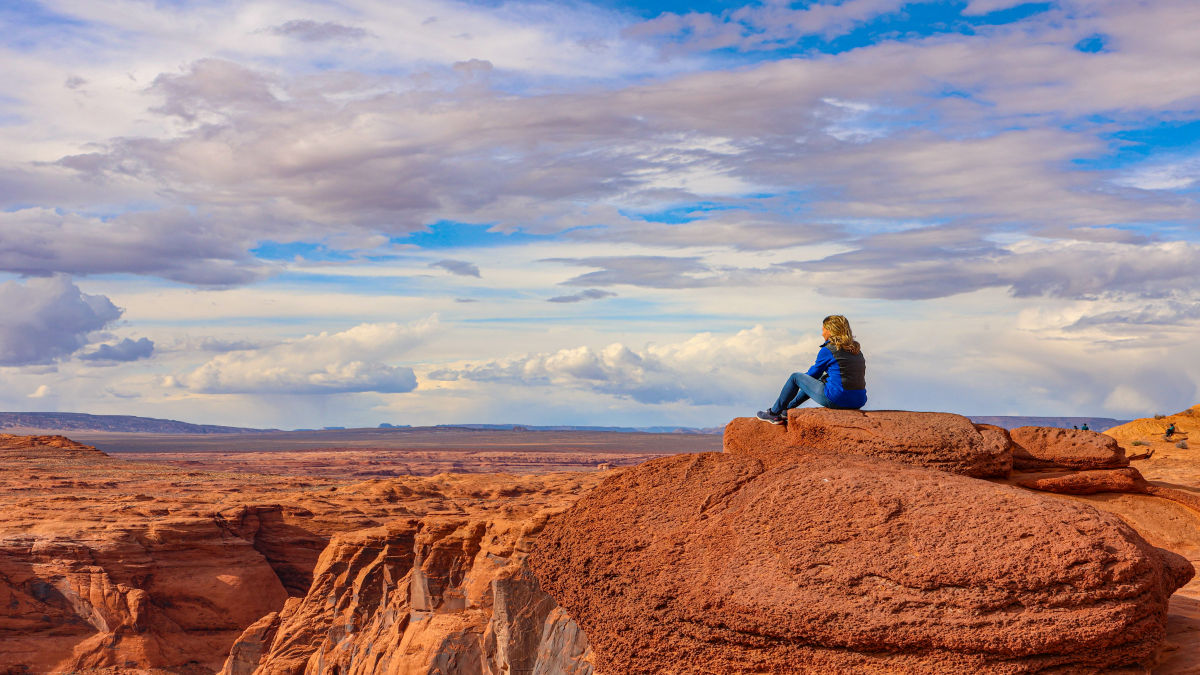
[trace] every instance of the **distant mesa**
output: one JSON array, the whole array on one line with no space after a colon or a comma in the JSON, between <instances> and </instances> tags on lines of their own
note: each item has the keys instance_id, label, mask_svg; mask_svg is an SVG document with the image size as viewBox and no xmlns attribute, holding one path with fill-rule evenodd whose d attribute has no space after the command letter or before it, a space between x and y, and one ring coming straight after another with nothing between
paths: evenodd
<instances>
[{"instance_id":1,"label":"distant mesa","mask_svg":"<svg viewBox=\"0 0 1200 675\"><path fill-rule=\"evenodd\" d=\"M194 424L174 420L121 415L94 415L82 413L40 412L0 412L0 428L27 431L40 430L69 431L90 431L171 434L208 434L241 433L264 431L259 429L214 425Z\"/></svg>"}]
</instances>

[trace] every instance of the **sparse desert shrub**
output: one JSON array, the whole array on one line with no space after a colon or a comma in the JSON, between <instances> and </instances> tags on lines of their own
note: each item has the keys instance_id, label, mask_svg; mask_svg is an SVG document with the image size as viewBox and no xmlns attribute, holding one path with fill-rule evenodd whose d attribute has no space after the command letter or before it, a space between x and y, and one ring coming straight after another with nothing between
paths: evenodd
<instances>
[{"instance_id":1,"label":"sparse desert shrub","mask_svg":"<svg viewBox=\"0 0 1200 675\"><path fill-rule=\"evenodd\" d=\"M1132 447L1133 446L1143 446L1148 445L1148 442L1141 440L1135 440L1131 442Z\"/></svg>"},{"instance_id":2,"label":"sparse desert shrub","mask_svg":"<svg viewBox=\"0 0 1200 675\"><path fill-rule=\"evenodd\" d=\"M1163 414L1159 413L1158 413L1154 415L1154 419L1161 419L1165 417Z\"/></svg>"},{"instance_id":3,"label":"sparse desert shrub","mask_svg":"<svg viewBox=\"0 0 1200 675\"><path fill-rule=\"evenodd\" d=\"M1180 449L1186 449L1188 448L1188 444L1186 440L1179 440L1174 446Z\"/></svg>"}]
</instances>

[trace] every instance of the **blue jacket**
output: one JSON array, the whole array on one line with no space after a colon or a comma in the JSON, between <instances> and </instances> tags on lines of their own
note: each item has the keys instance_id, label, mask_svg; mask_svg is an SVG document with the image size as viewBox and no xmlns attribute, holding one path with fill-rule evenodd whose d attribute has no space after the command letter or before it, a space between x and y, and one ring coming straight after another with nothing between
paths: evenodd
<instances>
[{"instance_id":1,"label":"blue jacket","mask_svg":"<svg viewBox=\"0 0 1200 675\"><path fill-rule=\"evenodd\" d=\"M835 408L858 409L864 406L867 400L865 381L865 359L861 352L853 353L844 350L830 349L830 342L825 342L819 349L815 363L807 372L809 376L820 379L822 375L828 374L825 384L825 394Z\"/></svg>"}]
</instances>

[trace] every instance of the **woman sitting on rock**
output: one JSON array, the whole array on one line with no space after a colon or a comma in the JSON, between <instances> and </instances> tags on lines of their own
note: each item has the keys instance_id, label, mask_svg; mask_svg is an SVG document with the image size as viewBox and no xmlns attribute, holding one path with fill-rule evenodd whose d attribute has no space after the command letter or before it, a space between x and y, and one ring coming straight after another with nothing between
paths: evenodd
<instances>
[{"instance_id":1,"label":"woman sitting on rock","mask_svg":"<svg viewBox=\"0 0 1200 675\"><path fill-rule=\"evenodd\" d=\"M776 402L767 410L757 412L757 418L777 425L786 423L787 410L797 407L810 398L821 406L842 409L860 409L867 401L865 378L865 360L860 345L854 339L848 319L840 315L833 315L825 318L822 323L822 336L825 340L818 352L814 365L805 373L797 372L792 374L785 384Z\"/></svg>"}]
</instances>

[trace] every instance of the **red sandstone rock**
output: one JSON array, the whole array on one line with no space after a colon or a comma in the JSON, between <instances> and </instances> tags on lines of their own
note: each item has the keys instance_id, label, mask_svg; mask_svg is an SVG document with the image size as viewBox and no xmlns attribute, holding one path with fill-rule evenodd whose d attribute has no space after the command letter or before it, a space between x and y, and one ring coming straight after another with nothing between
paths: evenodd
<instances>
[{"instance_id":1,"label":"red sandstone rock","mask_svg":"<svg viewBox=\"0 0 1200 675\"><path fill-rule=\"evenodd\" d=\"M1007 433L998 427L972 424L967 418L955 414L899 411L861 411L820 408L798 408L790 410L787 427L767 424L754 418L736 418L726 426L724 438L724 452L756 457L771 466L788 463L803 455L815 453L837 453L869 456L976 477L1006 477L1011 467L1011 455Z\"/></svg>"},{"instance_id":2,"label":"red sandstone rock","mask_svg":"<svg viewBox=\"0 0 1200 675\"><path fill-rule=\"evenodd\" d=\"M1020 470L1060 467L1078 469L1103 469L1129 466L1123 450L1114 438L1097 432L1045 427L1020 427L1009 432L1013 442L1013 468Z\"/></svg>"},{"instance_id":3,"label":"red sandstone rock","mask_svg":"<svg viewBox=\"0 0 1200 675\"><path fill-rule=\"evenodd\" d=\"M291 600L277 616L250 627L235 644L222 675L289 675L307 672L352 674L425 673L544 673L589 675L591 671L587 641L571 619L560 611L524 565L530 539L539 533L549 512L515 512L508 518L477 519L444 517L394 521L385 526L336 536L320 557L311 589L303 600ZM247 656L260 655L253 663Z\"/></svg>"},{"instance_id":4,"label":"red sandstone rock","mask_svg":"<svg viewBox=\"0 0 1200 675\"><path fill-rule=\"evenodd\" d=\"M1195 511L1200 512L1200 495L1195 492L1171 487L1152 485L1148 485L1146 491L1148 494L1173 501L1181 504Z\"/></svg>"},{"instance_id":5,"label":"red sandstone rock","mask_svg":"<svg viewBox=\"0 0 1200 675\"><path fill-rule=\"evenodd\" d=\"M1120 469L1079 471L1061 475L1019 478L1016 483L1027 488L1064 494L1092 494L1104 492L1142 493L1148 492L1148 485L1138 470L1130 467Z\"/></svg>"},{"instance_id":6,"label":"red sandstone rock","mask_svg":"<svg viewBox=\"0 0 1200 675\"><path fill-rule=\"evenodd\" d=\"M94 447L80 443L59 435L43 435L27 436L7 434L0 434L0 447L15 457L19 454L12 452L24 449L42 449L51 448L60 450L73 451L86 454L106 455Z\"/></svg>"},{"instance_id":7,"label":"red sandstone rock","mask_svg":"<svg viewBox=\"0 0 1200 675\"><path fill-rule=\"evenodd\" d=\"M1139 662L1152 654L1163 637L1168 596L1195 574L1185 558L1151 546L1118 518L1078 503L1050 499L1014 488L926 469L859 457L809 455L802 463L765 468L757 459L729 454L702 454L653 460L606 481L546 527L528 561L535 577L588 634L600 673L890 672L897 673L1027 672L1045 669L1085 672Z\"/></svg>"}]
</instances>

